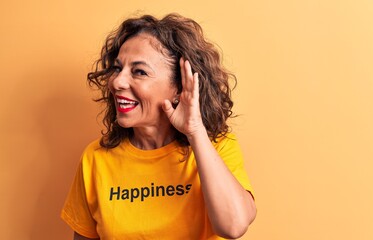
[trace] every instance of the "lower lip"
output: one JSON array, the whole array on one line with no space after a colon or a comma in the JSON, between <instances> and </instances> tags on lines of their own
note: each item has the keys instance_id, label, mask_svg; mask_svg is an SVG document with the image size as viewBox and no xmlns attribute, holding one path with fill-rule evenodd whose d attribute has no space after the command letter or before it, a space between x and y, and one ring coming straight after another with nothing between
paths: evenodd
<instances>
[{"instance_id":1,"label":"lower lip","mask_svg":"<svg viewBox=\"0 0 373 240\"><path fill-rule=\"evenodd\" d=\"M118 105L117 110L118 111L122 113L126 113L131 111L137 107L135 106L127 108L120 108Z\"/></svg>"}]
</instances>

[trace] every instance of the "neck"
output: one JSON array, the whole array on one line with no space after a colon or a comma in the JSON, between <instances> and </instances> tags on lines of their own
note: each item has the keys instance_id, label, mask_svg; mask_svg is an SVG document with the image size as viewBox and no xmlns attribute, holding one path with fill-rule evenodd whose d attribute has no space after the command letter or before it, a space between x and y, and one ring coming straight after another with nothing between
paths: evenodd
<instances>
[{"instance_id":1,"label":"neck","mask_svg":"<svg viewBox=\"0 0 373 240\"><path fill-rule=\"evenodd\" d=\"M175 138L175 130L171 127L166 128L162 130L156 127L147 127L143 128L134 128L134 134L132 138L130 138L130 142L136 147L140 149L147 150L155 149L160 148L172 142Z\"/></svg>"}]
</instances>

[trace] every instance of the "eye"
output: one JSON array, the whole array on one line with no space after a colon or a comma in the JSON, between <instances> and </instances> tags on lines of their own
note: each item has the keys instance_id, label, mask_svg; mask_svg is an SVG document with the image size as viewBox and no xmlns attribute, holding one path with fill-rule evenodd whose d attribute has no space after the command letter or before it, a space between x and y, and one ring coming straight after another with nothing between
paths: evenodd
<instances>
[{"instance_id":1,"label":"eye","mask_svg":"<svg viewBox=\"0 0 373 240\"><path fill-rule=\"evenodd\" d=\"M133 71L135 75L146 76L147 76L147 74L144 70L140 69L136 69Z\"/></svg>"}]
</instances>

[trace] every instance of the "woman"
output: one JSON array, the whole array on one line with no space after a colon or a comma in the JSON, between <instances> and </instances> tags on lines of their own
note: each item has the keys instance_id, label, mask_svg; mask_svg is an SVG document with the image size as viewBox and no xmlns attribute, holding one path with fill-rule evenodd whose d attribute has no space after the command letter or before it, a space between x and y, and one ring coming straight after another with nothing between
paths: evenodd
<instances>
[{"instance_id":1,"label":"woman","mask_svg":"<svg viewBox=\"0 0 373 240\"><path fill-rule=\"evenodd\" d=\"M235 77L224 70L220 63L220 57L214 46L204 39L201 27L194 21L175 14L170 14L160 20L148 15L124 21L119 28L108 37L94 71L88 74L88 82L101 90L102 96L99 100L106 104L104 123L107 129L100 140L90 144L84 152L74 181L61 215L74 231L74 239L208 239L237 238L243 235L256 216L256 208L251 194L252 190L243 166L242 155L234 135L230 133L226 121L232 114L232 105L228 77Z\"/></svg>"}]
</instances>

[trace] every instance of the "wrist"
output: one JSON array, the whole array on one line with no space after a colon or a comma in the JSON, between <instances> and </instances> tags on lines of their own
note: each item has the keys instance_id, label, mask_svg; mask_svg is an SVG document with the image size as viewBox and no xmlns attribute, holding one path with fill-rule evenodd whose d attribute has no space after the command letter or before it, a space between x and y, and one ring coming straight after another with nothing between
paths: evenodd
<instances>
[{"instance_id":1,"label":"wrist","mask_svg":"<svg viewBox=\"0 0 373 240\"><path fill-rule=\"evenodd\" d=\"M190 144L191 144L197 140L206 137L208 138L208 134L206 129L203 125L197 128L193 131L186 135L187 138Z\"/></svg>"}]
</instances>

